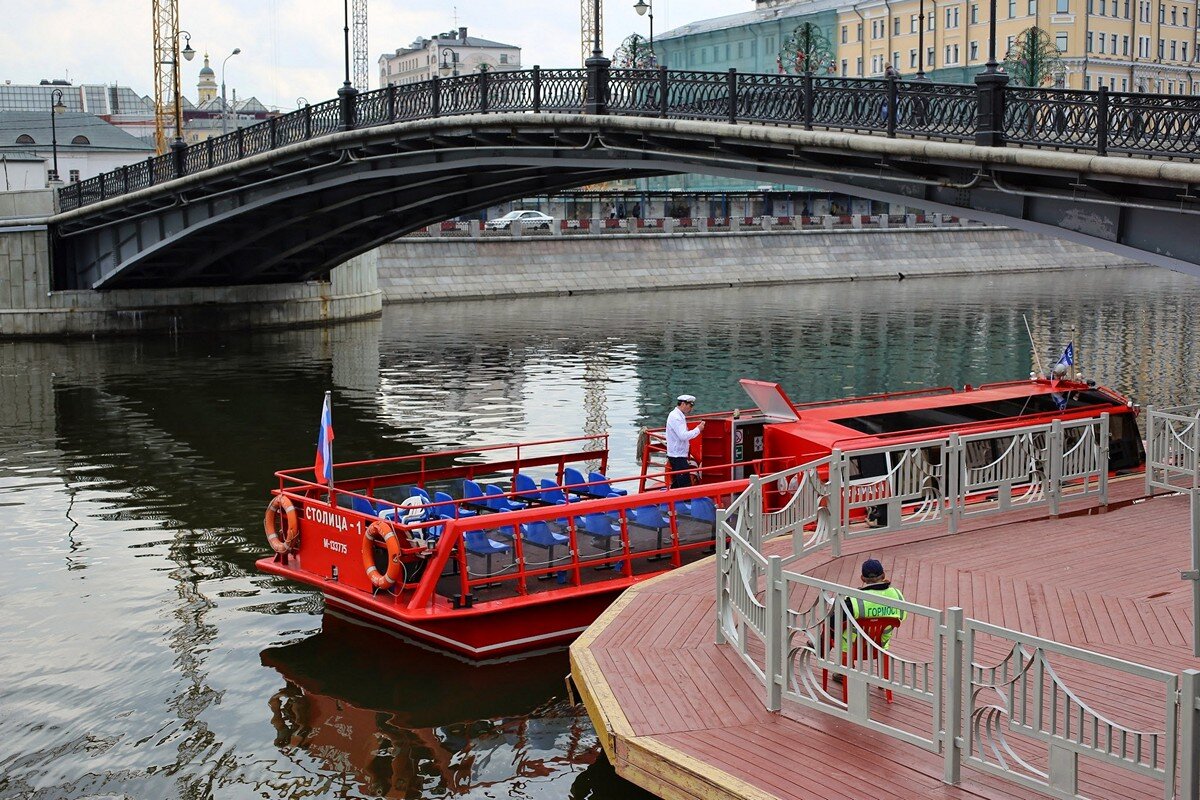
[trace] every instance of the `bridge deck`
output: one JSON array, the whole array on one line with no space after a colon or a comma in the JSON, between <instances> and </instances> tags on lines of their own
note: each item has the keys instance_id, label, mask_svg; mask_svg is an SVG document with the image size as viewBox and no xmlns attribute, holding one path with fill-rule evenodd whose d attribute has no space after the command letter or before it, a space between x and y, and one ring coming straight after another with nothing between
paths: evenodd
<instances>
[{"instance_id":1,"label":"bridge deck","mask_svg":"<svg viewBox=\"0 0 1200 800\"><path fill-rule=\"evenodd\" d=\"M618 773L663 797L740 798L860 798L868 796L962 798L1023 798L1044 796L964 766L959 786L943 785L941 757L828 715L784 704L783 714L770 714L763 705L763 690L731 648L714 645L715 605L712 561L705 561L628 590L572 647L573 674ZM1139 504L1144 482L1138 477L1113 482L1108 514L1082 512L1052 520L1029 513L987 518L958 535L893 536L855 544L841 559L815 554L789 569L856 586L857 568L865 550L882 559L892 579L910 601L938 607L962 605L967 616L1175 672L1200 665L1192 655L1190 589L1178 574L1190 561L1189 513L1187 496L1157 497ZM1102 768L1081 787L1090 797L1152 797L1152 785L1115 770ZM1162 710L1131 687L1116 687L1123 712L1151 719ZM892 724L916 720L921 713L898 695L893 706L872 705ZM1088 676L1067 666L1064 682L1086 683ZM903 650L903 635L918 636L916 627L898 635L892 650Z\"/></svg>"}]
</instances>

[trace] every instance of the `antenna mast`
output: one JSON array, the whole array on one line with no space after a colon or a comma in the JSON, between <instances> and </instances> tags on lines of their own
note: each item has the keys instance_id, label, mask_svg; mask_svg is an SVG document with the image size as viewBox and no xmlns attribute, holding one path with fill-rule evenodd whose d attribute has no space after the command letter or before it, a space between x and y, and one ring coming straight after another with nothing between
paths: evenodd
<instances>
[{"instance_id":1,"label":"antenna mast","mask_svg":"<svg viewBox=\"0 0 1200 800\"><path fill-rule=\"evenodd\" d=\"M369 71L367 8L368 0L353 0L352 11L352 21L353 85L360 91L364 92L369 90Z\"/></svg>"}]
</instances>

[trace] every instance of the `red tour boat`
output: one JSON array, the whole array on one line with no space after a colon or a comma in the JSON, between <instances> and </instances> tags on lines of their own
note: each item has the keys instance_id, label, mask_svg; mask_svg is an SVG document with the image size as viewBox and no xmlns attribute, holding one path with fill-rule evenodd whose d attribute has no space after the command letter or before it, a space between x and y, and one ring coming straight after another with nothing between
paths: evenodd
<instances>
[{"instance_id":1,"label":"red tour boat","mask_svg":"<svg viewBox=\"0 0 1200 800\"><path fill-rule=\"evenodd\" d=\"M331 465L328 446L322 447L317 468L281 470L264 523L274 554L257 562L258 568L320 589L329 605L469 658L486 659L568 643L628 586L712 553L719 510L744 488L750 475L777 472L837 451L849 452L958 433L979 433L1109 415L1109 470L1139 470L1146 460L1131 400L1090 382L1033 379L957 389L946 387L794 405L777 383L741 381L756 407L690 417L707 422L702 435L692 441L693 486L668 490L662 430L649 431L640 444L641 473L627 478L608 477L608 435L508 444ZM857 465L863 475L883 475L886 469L864 453Z\"/></svg>"}]
</instances>

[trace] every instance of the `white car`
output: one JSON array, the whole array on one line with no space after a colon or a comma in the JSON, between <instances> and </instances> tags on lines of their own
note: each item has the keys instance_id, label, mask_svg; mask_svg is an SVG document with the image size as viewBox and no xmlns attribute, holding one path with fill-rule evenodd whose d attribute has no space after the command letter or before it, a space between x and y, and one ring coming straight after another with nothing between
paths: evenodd
<instances>
[{"instance_id":1,"label":"white car","mask_svg":"<svg viewBox=\"0 0 1200 800\"><path fill-rule=\"evenodd\" d=\"M501 217L486 222L485 228L489 230L509 230L513 224L519 224L525 228L534 228L549 229L555 222L553 217L535 210L514 210Z\"/></svg>"}]
</instances>

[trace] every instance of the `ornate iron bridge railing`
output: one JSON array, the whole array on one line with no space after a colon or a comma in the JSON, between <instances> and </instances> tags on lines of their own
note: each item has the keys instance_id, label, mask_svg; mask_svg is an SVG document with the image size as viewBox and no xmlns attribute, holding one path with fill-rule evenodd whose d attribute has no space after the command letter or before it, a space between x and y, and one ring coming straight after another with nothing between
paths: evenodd
<instances>
[{"instance_id":1,"label":"ornate iron bridge railing","mask_svg":"<svg viewBox=\"0 0 1200 800\"><path fill-rule=\"evenodd\" d=\"M525 71L484 72L380 89L320 103L191 146L180 143L169 152L59 189L60 209L71 210L286 146L341 131L385 125L403 121L482 113L587 113L796 126L946 140L965 140L987 146L1014 144L1114 154L1200 159L1200 97L1012 87L996 84L949 84L891 79L687 71L615 69L534 69Z\"/></svg>"}]
</instances>

